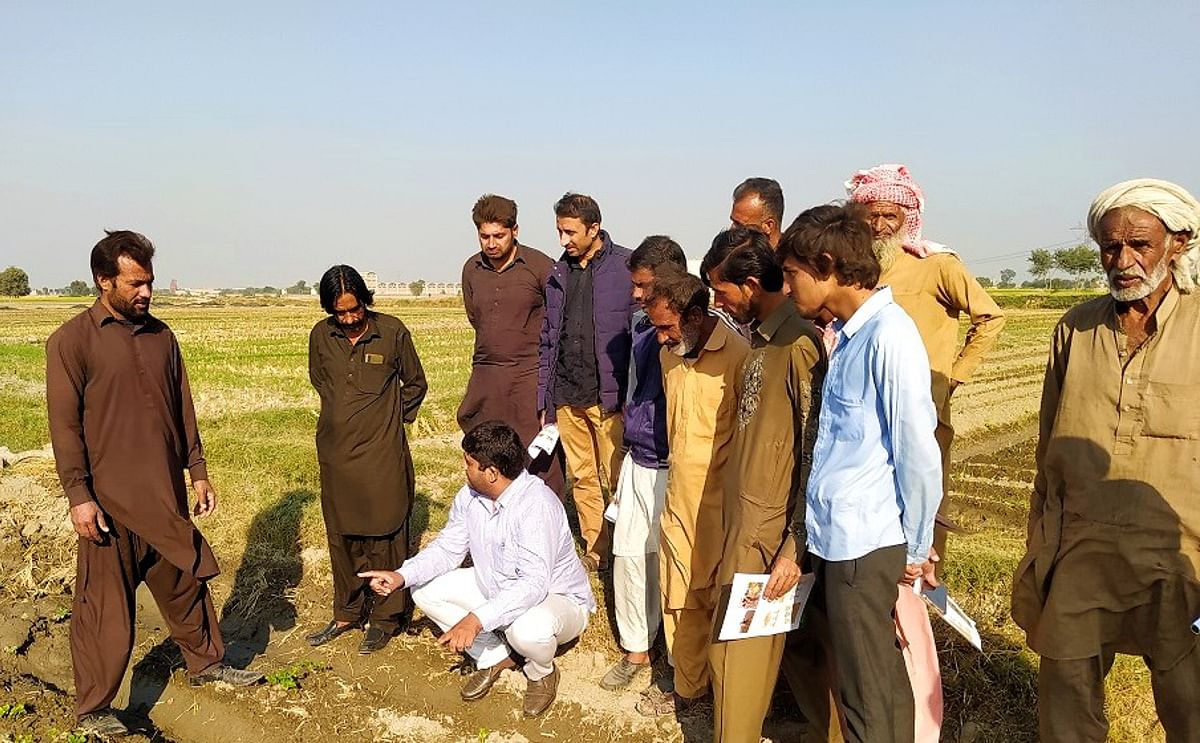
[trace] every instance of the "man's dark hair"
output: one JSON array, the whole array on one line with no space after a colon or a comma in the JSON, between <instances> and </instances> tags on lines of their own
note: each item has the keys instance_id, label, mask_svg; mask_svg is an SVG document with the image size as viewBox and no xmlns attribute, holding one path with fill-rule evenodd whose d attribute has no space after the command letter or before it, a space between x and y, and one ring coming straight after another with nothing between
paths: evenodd
<instances>
[{"instance_id":1,"label":"man's dark hair","mask_svg":"<svg viewBox=\"0 0 1200 743\"><path fill-rule=\"evenodd\" d=\"M733 193L733 199L735 203L749 197L756 197L761 201L770 217L774 218L777 224L781 224L784 211L784 197L780 184L773 179L760 177L753 177L747 179L737 186Z\"/></svg>"},{"instance_id":2,"label":"man's dark hair","mask_svg":"<svg viewBox=\"0 0 1200 743\"><path fill-rule=\"evenodd\" d=\"M488 193L480 197L473 206L472 213L472 219L477 229L486 223L497 223L509 229L516 227L518 210L516 202L506 197Z\"/></svg>"},{"instance_id":3,"label":"man's dark hair","mask_svg":"<svg viewBox=\"0 0 1200 743\"><path fill-rule=\"evenodd\" d=\"M351 293L363 307L370 307L373 302L373 292L368 289L364 280L357 270L350 266L340 264L333 266L324 273L319 284L319 295L322 308L331 315L335 313L335 306L338 299L343 293Z\"/></svg>"},{"instance_id":4,"label":"man's dark hair","mask_svg":"<svg viewBox=\"0 0 1200 743\"><path fill-rule=\"evenodd\" d=\"M878 260L872 248L873 234L868 222L868 210L861 204L851 202L844 204L829 204L813 207L799 214L782 236L778 249L780 260L790 258L810 266L823 275L834 275L840 284L872 289L877 285L881 270Z\"/></svg>"},{"instance_id":5,"label":"man's dark hair","mask_svg":"<svg viewBox=\"0 0 1200 743\"><path fill-rule=\"evenodd\" d=\"M585 226L589 226L601 223L601 213L597 202L590 196L576 193L568 192L553 205L556 218L575 218L580 220Z\"/></svg>"},{"instance_id":6,"label":"man's dark hair","mask_svg":"<svg viewBox=\"0 0 1200 743\"><path fill-rule=\"evenodd\" d=\"M124 255L146 270L151 267L155 249L150 240L140 233L127 230L106 231L106 237L102 238L92 249L90 259L91 268L95 285L99 288L100 278L112 279L120 274L118 259Z\"/></svg>"},{"instance_id":7,"label":"man's dark hair","mask_svg":"<svg viewBox=\"0 0 1200 743\"><path fill-rule=\"evenodd\" d=\"M525 464L525 450L518 434L507 424L501 421L493 420L481 423L467 432L462 441L462 447L465 453L478 462L481 468L495 467L504 477L510 480L517 478L521 473Z\"/></svg>"},{"instance_id":8,"label":"man's dark hair","mask_svg":"<svg viewBox=\"0 0 1200 743\"><path fill-rule=\"evenodd\" d=\"M657 302L664 302L669 309L685 318L694 310L698 309L703 313L707 313L709 306L709 290L698 277L685 273L673 275L655 281L651 292L645 302L648 307Z\"/></svg>"},{"instance_id":9,"label":"man's dark hair","mask_svg":"<svg viewBox=\"0 0 1200 743\"><path fill-rule=\"evenodd\" d=\"M680 245L668 236L662 235L654 235L645 238L633 252L628 260L628 267L631 272L642 268L647 269L657 274L661 267L668 266L686 274L688 268L686 256Z\"/></svg>"},{"instance_id":10,"label":"man's dark hair","mask_svg":"<svg viewBox=\"0 0 1200 743\"><path fill-rule=\"evenodd\" d=\"M777 292L783 289L783 276L781 267L766 235L753 229L742 227L734 227L717 234L701 265L701 276L705 284L709 286L709 273L714 270L724 281L743 286L751 276L757 279L766 292Z\"/></svg>"}]
</instances>

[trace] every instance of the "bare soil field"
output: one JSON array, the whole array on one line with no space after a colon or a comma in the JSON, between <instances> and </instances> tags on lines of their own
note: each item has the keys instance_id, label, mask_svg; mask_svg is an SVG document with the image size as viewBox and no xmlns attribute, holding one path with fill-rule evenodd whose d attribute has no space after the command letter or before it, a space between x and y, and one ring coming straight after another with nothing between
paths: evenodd
<instances>
[{"instance_id":1,"label":"bare soil field","mask_svg":"<svg viewBox=\"0 0 1200 743\"><path fill-rule=\"evenodd\" d=\"M306 332L322 316L314 302L261 306L200 306L156 301L156 312L178 332L189 369L212 475L221 498L218 514L201 524L224 568L212 585L232 663L270 673L274 682L246 690L188 687L177 655L149 593L139 593L135 656L117 705L142 732L134 740L190 742L354 739L512 743L527 741L709 741L710 718L649 720L633 711L639 689L616 695L599 689L598 680L617 655L609 603L611 585L593 584L603 606L581 639L558 657L563 676L559 700L545 717L530 721L519 716L523 677L510 672L488 699L469 705L458 700L463 660L435 645L432 625L420 618L381 652L362 658L353 632L322 648L309 648L302 637L328 620L330 587L313 442L317 402L306 379ZM1008 615L1008 581L1021 551L1033 455L1034 420L1049 333L1062 310L1013 310L1006 334L975 380L956 394L956 452L952 498L965 533L953 538L946 568L950 590L980 624L985 652L978 652L937 626L946 694L945 740L965 743L1033 741L1036 662ZM82 741L72 733L70 659L67 638L74 566L74 541L50 458L32 456L0 471L0 712L0 741ZM460 308L397 303L380 307L408 323L430 380L431 393L412 432L419 489L412 524L424 543L437 533L462 476L453 416L469 372L471 333ZM83 304L18 302L0 310L0 446L15 452L41 449L47 442L43 391L44 339ZM1141 663L1121 661L1109 680L1113 741L1161 740ZM772 741L804 741L804 728L784 682L764 734Z\"/></svg>"}]
</instances>

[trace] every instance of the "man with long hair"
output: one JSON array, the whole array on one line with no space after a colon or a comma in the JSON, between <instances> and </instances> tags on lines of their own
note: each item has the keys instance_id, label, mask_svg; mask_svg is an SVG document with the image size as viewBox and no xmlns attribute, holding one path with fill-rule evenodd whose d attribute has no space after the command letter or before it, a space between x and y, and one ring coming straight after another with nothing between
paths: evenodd
<instances>
[{"instance_id":1,"label":"man with long hair","mask_svg":"<svg viewBox=\"0 0 1200 743\"><path fill-rule=\"evenodd\" d=\"M319 646L354 628L366 627L358 652L366 655L382 648L406 622L408 598L403 590L376 601L357 572L396 566L409 555L409 518L414 492L414 470L404 425L414 421L427 391L425 376L407 327L398 318L370 310L373 298L358 270L346 265L334 265L323 276L319 285L320 303L329 316L315 324L309 336L309 377L322 402L315 438L321 479L321 499L333 575L333 618L324 628L307 636L309 644Z\"/></svg>"}]
</instances>

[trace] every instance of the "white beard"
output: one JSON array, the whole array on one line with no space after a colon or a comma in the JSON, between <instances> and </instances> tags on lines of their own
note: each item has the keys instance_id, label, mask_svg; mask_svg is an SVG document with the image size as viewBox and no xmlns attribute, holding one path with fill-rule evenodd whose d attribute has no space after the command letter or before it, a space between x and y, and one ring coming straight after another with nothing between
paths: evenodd
<instances>
[{"instance_id":1,"label":"white beard","mask_svg":"<svg viewBox=\"0 0 1200 743\"><path fill-rule=\"evenodd\" d=\"M1117 301L1127 303L1141 300L1147 297L1165 280L1170 269L1169 261L1165 255L1151 271L1148 277L1140 267L1135 266L1129 271L1122 273L1115 271L1108 272L1108 277L1111 296ZM1114 279L1119 276L1126 277L1136 277L1143 280L1140 284L1123 289L1117 288L1114 284Z\"/></svg>"},{"instance_id":2,"label":"white beard","mask_svg":"<svg viewBox=\"0 0 1200 743\"><path fill-rule=\"evenodd\" d=\"M903 251L904 234L899 231L890 236L877 239L872 243L872 249L878 260L883 271L887 271L895 262L898 257Z\"/></svg>"}]
</instances>

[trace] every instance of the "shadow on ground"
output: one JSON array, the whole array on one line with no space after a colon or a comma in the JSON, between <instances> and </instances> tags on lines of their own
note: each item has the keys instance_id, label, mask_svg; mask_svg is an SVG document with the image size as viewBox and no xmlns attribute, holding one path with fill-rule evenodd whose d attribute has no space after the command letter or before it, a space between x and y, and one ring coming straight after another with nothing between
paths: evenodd
<instances>
[{"instance_id":1,"label":"shadow on ground","mask_svg":"<svg viewBox=\"0 0 1200 743\"><path fill-rule=\"evenodd\" d=\"M303 563L299 541L300 525L305 508L317 497L311 490L301 489L287 492L273 504L255 516L247 532L247 546L235 577L232 591L221 612L220 625L226 648L226 662L243 669L265 651L273 631L284 631L295 627L297 616L292 594L303 576ZM182 666L182 659L175 645L168 637L147 653L133 668L129 709L147 712L161 697L172 669Z\"/></svg>"}]
</instances>

